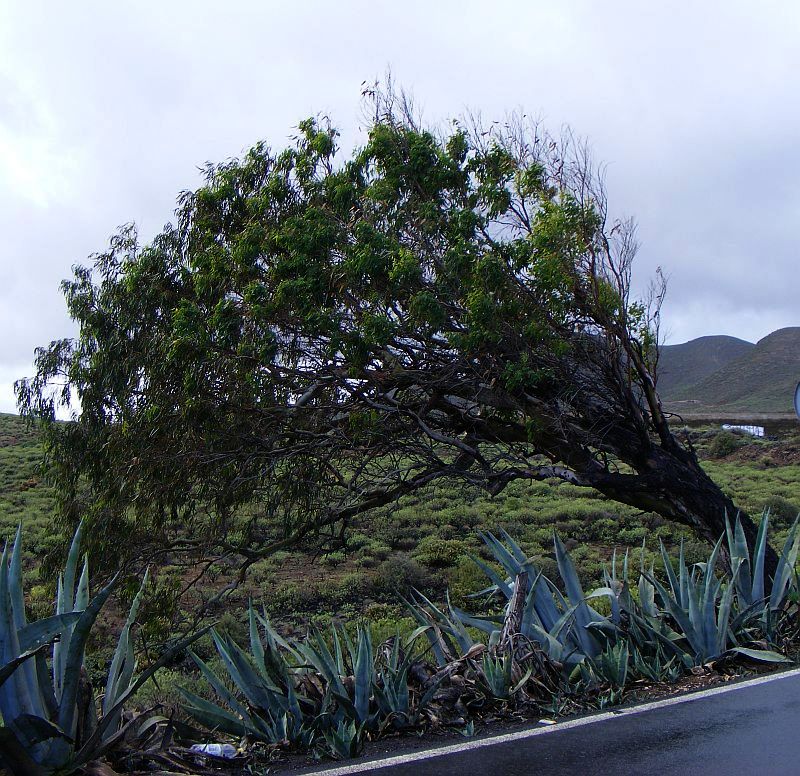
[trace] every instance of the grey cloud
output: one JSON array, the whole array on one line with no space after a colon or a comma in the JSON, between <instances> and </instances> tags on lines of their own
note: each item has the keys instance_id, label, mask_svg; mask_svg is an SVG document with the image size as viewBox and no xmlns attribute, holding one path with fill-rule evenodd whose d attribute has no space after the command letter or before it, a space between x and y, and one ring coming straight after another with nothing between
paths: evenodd
<instances>
[{"instance_id":1,"label":"grey cloud","mask_svg":"<svg viewBox=\"0 0 800 776\"><path fill-rule=\"evenodd\" d=\"M327 112L342 130L344 145L358 143L359 85L392 67L398 83L412 90L428 119L442 120L474 107L491 119L519 106L557 130L563 122L590 139L598 158L608 162L608 190L614 213L638 217L642 246L634 279L641 288L660 264L672 279L665 315L672 342L710 333L726 333L754 340L780 326L797 324L796 225L799 221L800 107L793 93L800 64L800 9L793 4L729 2L523 4L509 0L494 2L315 3L191 2L112 4L97 0L75 4L0 4L0 364L0 410L13 410L9 383L29 370L33 348L73 332L57 288L73 264L102 249L115 226L134 219L147 238L170 219L178 191L198 185L198 165L236 155L260 138L282 146L301 117Z\"/></svg>"}]
</instances>

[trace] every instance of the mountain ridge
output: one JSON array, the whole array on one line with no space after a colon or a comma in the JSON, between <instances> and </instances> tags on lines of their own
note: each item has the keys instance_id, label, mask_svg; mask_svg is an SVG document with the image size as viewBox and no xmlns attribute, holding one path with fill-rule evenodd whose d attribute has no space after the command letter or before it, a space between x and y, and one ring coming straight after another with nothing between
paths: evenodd
<instances>
[{"instance_id":1,"label":"mountain ridge","mask_svg":"<svg viewBox=\"0 0 800 776\"><path fill-rule=\"evenodd\" d=\"M786 413L793 411L792 402L795 387L800 379L800 326L777 329L754 344L737 338L718 335L698 338L682 344L662 347L660 351L658 389L662 399L667 405L682 404L683 408L698 411L716 410L733 412Z\"/></svg>"},{"instance_id":2,"label":"mountain ridge","mask_svg":"<svg viewBox=\"0 0 800 776\"><path fill-rule=\"evenodd\" d=\"M658 376L658 388L663 395L669 396L679 389L698 382L711 375L731 361L751 351L756 345L750 342L726 335L706 335L681 344L662 346L660 353Z\"/></svg>"}]
</instances>

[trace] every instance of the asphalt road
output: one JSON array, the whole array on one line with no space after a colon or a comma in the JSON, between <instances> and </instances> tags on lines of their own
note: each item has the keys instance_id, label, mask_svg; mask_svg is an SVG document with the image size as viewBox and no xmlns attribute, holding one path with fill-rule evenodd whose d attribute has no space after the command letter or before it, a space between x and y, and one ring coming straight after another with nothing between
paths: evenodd
<instances>
[{"instance_id":1,"label":"asphalt road","mask_svg":"<svg viewBox=\"0 0 800 776\"><path fill-rule=\"evenodd\" d=\"M466 776L488 774L495 776L559 775L580 776L634 774L728 776L735 774L756 774L764 776L800 775L800 670L767 677L679 698L528 731L390 758L384 763L377 761L324 770L326 776L373 772L382 776Z\"/></svg>"}]
</instances>

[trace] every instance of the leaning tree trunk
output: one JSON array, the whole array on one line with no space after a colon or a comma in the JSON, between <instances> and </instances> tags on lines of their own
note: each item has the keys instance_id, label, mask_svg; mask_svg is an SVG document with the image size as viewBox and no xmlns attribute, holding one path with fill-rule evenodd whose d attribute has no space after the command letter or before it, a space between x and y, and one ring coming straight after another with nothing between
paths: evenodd
<instances>
[{"instance_id":1,"label":"leaning tree trunk","mask_svg":"<svg viewBox=\"0 0 800 776\"><path fill-rule=\"evenodd\" d=\"M638 377L635 391L618 379L617 360L601 358L598 365L601 373L610 374L625 407L625 400L639 432L639 445L633 444L627 450L624 444L618 451L619 457L635 470L634 476L622 475L619 482L609 482L607 488L597 488L612 498L652 511L689 527L714 545L725 532L727 519L733 521L739 517L752 557L758 530L751 517L737 506L703 470L693 449L680 443L672 433L658 393L652 368L645 357L641 345L627 327L611 326L613 334L625 353L624 361ZM767 543L764 562L766 589L770 590L777 570L778 554ZM720 552L724 564L730 569L730 558L727 545L723 540ZM650 435L641 432L645 427L656 432L659 443L643 438ZM646 416L649 422L643 426L642 421Z\"/></svg>"},{"instance_id":2,"label":"leaning tree trunk","mask_svg":"<svg viewBox=\"0 0 800 776\"><path fill-rule=\"evenodd\" d=\"M610 498L657 514L689 527L714 545L725 532L726 518L733 522L739 516L751 553L755 546L758 528L751 517L737 506L703 470L693 452L682 448L672 451L667 451L654 445L644 466L638 466L635 474L607 474L598 478L592 485ZM765 584L768 592L776 572L779 558L773 547L767 544L765 555ZM729 569L730 561L727 544L723 541L720 552L723 562Z\"/></svg>"}]
</instances>

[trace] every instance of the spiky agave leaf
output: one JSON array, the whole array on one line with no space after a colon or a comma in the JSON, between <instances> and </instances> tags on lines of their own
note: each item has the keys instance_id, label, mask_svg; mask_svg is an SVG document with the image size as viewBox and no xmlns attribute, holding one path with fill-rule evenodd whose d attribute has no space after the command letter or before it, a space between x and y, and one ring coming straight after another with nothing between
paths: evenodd
<instances>
[{"instance_id":1,"label":"spiky agave leaf","mask_svg":"<svg viewBox=\"0 0 800 776\"><path fill-rule=\"evenodd\" d=\"M792 661L784 655L770 650L757 649L741 647L736 646L727 651L731 654L741 655L757 661L771 663L791 663Z\"/></svg>"},{"instance_id":2,"label":"spiky agave leaf","mask_svg":"<svg viewBox=\"0 0 800 776\"><path fill-rule=\"evenodd\" d=\"M592 656L599 654L601 646L588 629L591 624L605 618L590 608L586 602L584 594L577 572L567 551L557 534L554 534L554 545L559 571L566 588L567 595L574 609L574 622L576 626L572 631L582 652L587 655Z\"/></svg>"},{"instance_id":3,"label":"spiky agave leaf","mask_svg":"<svg viewBox=\"0 0 800 776\"><path fill-rule=\"evenodd\" d=\"M800 517L799 515L790 528L780 556L774 579L769 602L770 610L776 611L782 607L785 601L792 582L796 582L796 574L795 570L800 546Z\"/></svg>"},{"instance_id":4,"label":"spiky agave leaf","mask_svg":"<svg viewBox=\"0 0 800 776\"><path fill-rule=\"evenodd\" d=\"M107 679L102 707L103 717L108 717L112 714L111 710L115 705L119 697L130 685L136 667L133 640L131 631L136 620L141 600L149 579L149 568L144 575L140 586L131 604L127 618L119 637L112 659ZM118 724L119 712L116 720L109 720L109 726L113 727Z\"/></svg>"},{"instance_id":5,"label":"spiky agave leaf","mask_svg":"<svg viewBox=\"0 0 800 776\"><path fill-rule=\"evenodd\" d=\"M62 614L76 610L75 603L75 580L80 554L80 549L84 527L82 520L77 527L71 543L63 573L59 574L58 583L56 614ZM52 664L53 684L56 698L60 703L66 672L66 658L68 646L73 630L73 626L68 626L62 631L60 639L54 646ZM81 601L83 598L83 591L81 591Z\"/></svg>"},{"instance_id":6,"label":"spiky agave leaf","mask_svg":"<svg viewBox=\"0 0 800 776\"><path fill-rule=\"evenodd\" d=\"M357 655L354 667L354 704L359 723L366 723L370 716L370 701L374 679L374 658L371 635L369 629L363 625L358 628L358 644Z\"/></svg>"},{"instance_id":7,"label":"spiky agave leaf","mask_svg":"<svg viewBox=\"0 0 800 776\"><path fill-rule=\"evenodd\" d=\"M265 739L270 743L274 743L274 737L269 734L260 734L255 725L220 706L197 695L182 687L177 687L178 691L186 701L182 706L184 710L199 722L210 730L215 730L232 735L243 737L249 735L256 739Z\"/></svg>"},{"instance_id":8,"label":"spiky agave leaf","mask_svg":"<svg viewBox=\"0 0 800 776\"><path fill-rule=\"evenodd\" d=\"M282 713L286 711L286 700L280 688L275 685L269 678L265 678L256 668L251 657L244 652L233 639L212 629L211 634L218 653L226 669L237 686L241 690L251 707L277 713Z\"/></svg>"}]
</instances>

